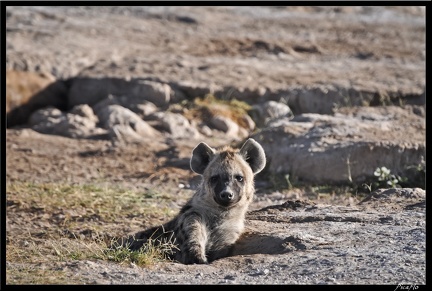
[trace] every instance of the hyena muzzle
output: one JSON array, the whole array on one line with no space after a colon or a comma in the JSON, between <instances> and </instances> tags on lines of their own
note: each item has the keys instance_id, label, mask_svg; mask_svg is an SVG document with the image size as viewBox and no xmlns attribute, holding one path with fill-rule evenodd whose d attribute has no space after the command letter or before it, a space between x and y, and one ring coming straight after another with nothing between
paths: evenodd
<instances>
[{"instance_id":1,"label":"hyena muzzle","mask_svg":"<svg viewBox=\"0 0 432 291\"><path fill-rule=\"evenodd\" d=\"M160 226L151 228L133 235L122 241L122 245L126 245L132 250L138 250L150 237L157 243L169 241L174 241L178 248L173 251L170 258L185 264L199 263L207 263L219 258L228 256L232 247L243 231L245 215L249 205L252 202L255 190L254 185L254 175L260 172L264 168L266 161L264 150L255 140L250 138L238 149L227 147L217 150L202 142L194 148L190 163L191 169L202 176L202 182L190 200L183 206L178 215L168 222Z\"/></svg>"}]
</instances>

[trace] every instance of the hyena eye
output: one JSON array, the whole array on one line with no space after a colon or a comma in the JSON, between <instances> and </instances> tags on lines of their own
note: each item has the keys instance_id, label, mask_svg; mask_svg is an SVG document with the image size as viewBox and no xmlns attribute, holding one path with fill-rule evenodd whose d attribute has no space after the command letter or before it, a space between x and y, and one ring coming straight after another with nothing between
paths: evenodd
<instances>
[{"instance_id":1,"label":"hyena eye","mask_svg":"<svg viewBox=\"0 0 432 291\"><path fill-rule=\"evenodd\" d=\"M213 176L210 178L210 182L212 183L216 183L218 180L218 176Z\"/></svg>"},{"instance_id":2,"label":"hyena eye","mask_svg":"<svg viewBox=\"0 0 432 291\"><path fill-rule=\"evenodd\" d=\"M243 176L237 175L236 174L235 179L239 182L243 182L244 178Z\"/></svg>"}]
</instances>

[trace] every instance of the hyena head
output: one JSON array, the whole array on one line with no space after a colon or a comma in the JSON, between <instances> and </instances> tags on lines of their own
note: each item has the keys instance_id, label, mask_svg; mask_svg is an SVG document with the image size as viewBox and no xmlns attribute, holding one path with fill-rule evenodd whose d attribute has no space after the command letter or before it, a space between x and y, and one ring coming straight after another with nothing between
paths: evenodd
<instances>
[{"instance_id":1,"label":"hyena head","mask_svg":"<svg viewBox=\"0 0 432 291\"><path fill-rule=\"evenodd\" d=\"M254 175L258 173L264 168L266 161L264 150L255 140L250 138L243 145L240 149L234 149L230 147L225 147L218 151L210 147L204 142L201 143L193 150L190 164L193 171L203 176L202 195L209 195L220 206L230 208L242 202L246 207L252 201L254 193Z\"/></svg>"}]
</instances>

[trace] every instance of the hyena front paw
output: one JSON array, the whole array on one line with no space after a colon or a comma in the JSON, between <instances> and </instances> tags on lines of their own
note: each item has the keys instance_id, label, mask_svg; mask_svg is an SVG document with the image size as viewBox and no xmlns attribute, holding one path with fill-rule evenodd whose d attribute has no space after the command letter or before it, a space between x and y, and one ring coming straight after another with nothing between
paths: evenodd
<instances>
[{"instance_id":1,"label":"hyena front paw","mask_svg":"<svg viewBox=\"0 0 432 291\"><path fill-rule=\"evenodd\" d=\"M208 261L206 257L205 256L203 257L190 257L188 258L188 262L185 264L208 264Z\"/></svg>"},{"instance_id":2,"label":"hyena front paw","mask_svg":"<svg viewBox=\"0 0 432 291\"><path fill-rule=\"evenodd\" d=\"M179 261L184 263L185 264L207 264L208 262L207 258L205 255L199 254L201 255L189 253L184 253Z\"/></svg>"}]
</instances>

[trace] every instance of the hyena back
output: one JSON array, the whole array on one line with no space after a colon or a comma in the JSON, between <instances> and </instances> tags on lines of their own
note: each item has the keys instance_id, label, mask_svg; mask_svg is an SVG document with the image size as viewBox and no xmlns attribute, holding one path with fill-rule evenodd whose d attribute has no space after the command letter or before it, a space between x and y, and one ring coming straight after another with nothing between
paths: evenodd
<instances>
[{"instance_id":1,"label":"hyena back","mask_svg":"<svg viewBox=\"0 0 432 291\"><path fill-rule=\"evenodd\" d=\"M258 173L264 168L266 161L264 150L256 141L250 138L243 145L240 149L234 149L230 147L225 147L219 150L212 148L203 142L196 146L193 151L190 163L191 169L202 176L202 182L190 200L183 206L178 215L168 222L161 226L148 229L128 238L127 243L130 250L138 250L150 238L156 238L156 242L174 240L178 247L173 253L170 258L186 264L197 263L207 263L219 258L228 256L232 247L243 231L245 215L249 205L252 201L255 190L254 185L254 175Z\"/></svg>"}]
</instances>

